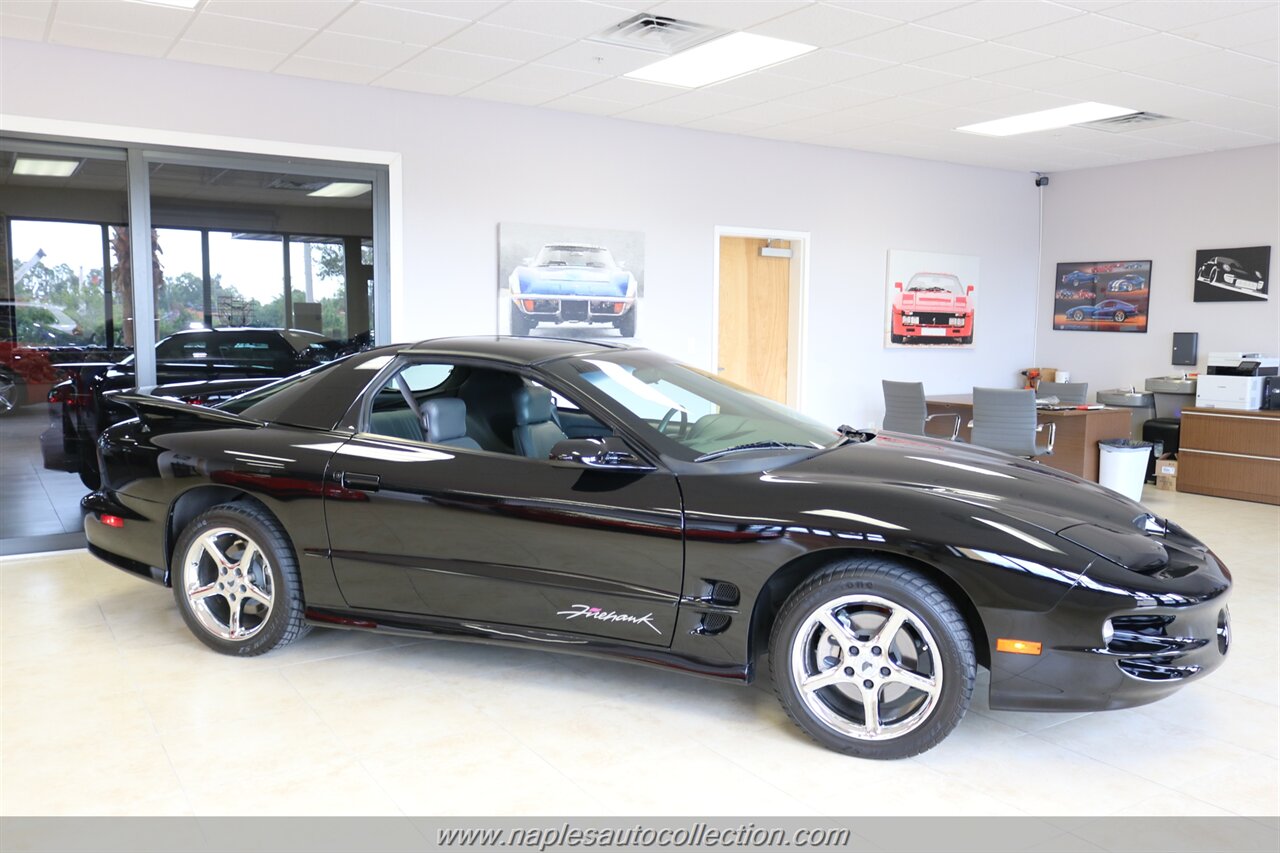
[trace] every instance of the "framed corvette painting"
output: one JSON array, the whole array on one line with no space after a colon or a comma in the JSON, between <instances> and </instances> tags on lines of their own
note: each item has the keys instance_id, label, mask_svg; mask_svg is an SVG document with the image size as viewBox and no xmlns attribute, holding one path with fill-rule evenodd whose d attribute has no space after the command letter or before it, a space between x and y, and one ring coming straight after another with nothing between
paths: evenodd
<instances>
[{"instance_id":1,"label":"framed corvette painting","mask_svg":"<svg viewBox=\"0 0 1280 853\"><path fill-rule=\"evenodd\" d=\"M1152 263L1149 259L1132 261L1074 262L1057 264L1054 282L1054 307L1053 330L1146 333L1148 323Z\"/></svg>"}]
</instances>

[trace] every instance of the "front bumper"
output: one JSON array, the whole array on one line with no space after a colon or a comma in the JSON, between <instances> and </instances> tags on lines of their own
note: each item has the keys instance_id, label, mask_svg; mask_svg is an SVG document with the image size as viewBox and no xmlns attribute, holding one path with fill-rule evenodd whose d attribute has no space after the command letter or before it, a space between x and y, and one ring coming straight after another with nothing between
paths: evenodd
<instances>
[{"instance_id":1,"label":"front bumper","mask_svg":"<svg viewBox=\"0 0 1280 853\"><path fill-rule=\"evenodd\" d=\"M607 322L620 318L633 308L635 296L609 297L581 295L566 295L546 296L535 294L512 294L512 303L520 312L532 318L557 322L577 321L592 322Z\"/></svg>"}]
</instances>

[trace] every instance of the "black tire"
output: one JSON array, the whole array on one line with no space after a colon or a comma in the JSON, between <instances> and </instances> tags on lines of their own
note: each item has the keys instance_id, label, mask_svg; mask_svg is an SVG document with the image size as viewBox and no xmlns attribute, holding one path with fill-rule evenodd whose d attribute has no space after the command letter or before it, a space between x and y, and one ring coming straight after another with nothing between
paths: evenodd
<instances>
[{"instance_id":1,"label":"black tire","mask_svg":"<svg viewBox=\"0 0 1280 853\"><path fill-rule=\"evenodd\" d=\"M1210 268L1209 278L1209 282L1216 284L1219 278L1219 271L1217 267Z\"/></svg>"},{"instance_id":2,"label":"black tire","mask_svg":"<svg viewBox=\"0 0 1280 853\"><path fill-rule=\"evenodd\" d=\"M517 307L513 305L511 308L511 334L518 336L527 336L538 325L538 321L525 314Z\"/></svg>"},{"instance_id":3,"label":"black tire","mask_svg":"<svg viewBox=\"0 0 1280 853\"><path fill-rule=\"evenodd\" d=\"M83 485L92 492L101 488L101 475L96 449L96 442L86 437L81 437L77 443L77 472Z\"/></svg>"},{"instance_id":4,"label":"black tire","mask_svg":"<svg viewBox=\"0 0 1280 853\"><path fill-rule=\"evenodd\" d=\"M898 344L902 344L905 340L905 336L891 333L891 343Z\"/></svg>"},{"instance_id":5,"label":"black tire","mask_svg":"<svg viewBox=\"0 0 1280 853\"><path fill-rule=\"evenodd\" d=\"M0 368L0 417L11 415L23 404L24 398L23 387L14 374L9 370Z\"/></svg>"},{"instance_id":6,"label":"black tire","mask_svg":"<svg viewBox=\"0 0 1280 853\"><path fill-rule=\"evenodd\" d=\"M965 345L972 344L973 340L973 335L967 335L959 337L959 344Z\"/></svg>"},{"instance_id":7,"label":"black tire","mask_svg":"<svg viewBox=\"0 0 1280 853\"><path fill-rule=\"evenodd\" d=\"M304 606L297 560L287 534L273 516L257 504L240 502L215 506L195 518L180 534L171 559L171 582L178 609L192 633L212 649L232 656L257 656L283 646L305 635L311 627L304 622ZM250 566L230 565L222 566L206 553L189 560L190 552L201 548L201 539L207 537L227 543L226 555L235 554L238 536L240 557L244 558L248 543L255 544L264 559L250 558ZM234 633L233 625L241 625L245 636L237 639L215 633L211 626L223 622ZM192 602L189 593L202 587L211 590L203 607ZM254 587L269 592L271 602L253 596ZM229 617L233 598L239 603L234 624ZM247 595L244 580L251 581ZM250 624L242 623L249 616Z\"/></svg>"},{"instance_id":8,"label":"black tire","mask_svg":"<svg viewBox=\"0 0 1280 853\"><path fill-rule=\"evenodd\" d=\"M790 595L773 625L769 649L771 675L779 699L793 722L824 747L852 756L875 759L901 759L924 752L942 741L963 718L972 698L976 667L974 644L964 618L952 600L936 584L913 569L886 558L865 555L838 563L813 576ZM862 653L844 647L820 646L840 657L831 668L806 677L854 674L852 678L816 688L806 701L797 682L796 666L804 667L802 649L825 628L812 620L848 599L858 599L845 607L888 605L882 623L899 610L909 618L885 647L860 648L878 640L873 629L863 638L856 623L841 624ZM864 708L865 694L856 682L869 674L873 679L877 708L898 673L926 666L933 672L925 681L932 685L929 694L918 688L900 688L905 691L882 707L898 702L904 716L885 724L888 731L874 738L839 730L813 710L858 728L857 720L845 717L841 710ZM906 642L915 652L916 660L906 667L900 652ZM833 643L838 639L824 632L823 639ZM850 687L864 700L853 699ZM893 679L883 675L896 669ZM895 725L903 727L898 733L891 732Z\"/></svg>"},{"instance_id":9,"label":"black tire","mask_svg":"<svg viewBox=\"0 0 1280 853\"><path fill-rule=\"evenodd\" d=\"M1113 318L1115 322L1123 322L1126 320L1127 316L1124 311L1119 311L1119 310L1113 313Z\"/></svg>"},{"instance_id":10,"label":"black tire","mask_svg":"<svg viewBox=\"0 0 1280 853\"><path fill-rule=\"evenodd\" d=\"M1079 322L1085 320L1085 313L1079 309L1072 310L1069 315L1069 318L1075 321Z\"/></svg>"},{"instance_id":11,"label":"black tire","mask_svg":"<svg viewBox=\"0 0 1280 853\"><path fill-rule=\"evenodd\" d=\"M637 315L638 307L634 302L631 307L624 315L613 321L613 323L618 330L621 337L628 338L633 338L636 333Z\"/></svg>"}]
</instances>

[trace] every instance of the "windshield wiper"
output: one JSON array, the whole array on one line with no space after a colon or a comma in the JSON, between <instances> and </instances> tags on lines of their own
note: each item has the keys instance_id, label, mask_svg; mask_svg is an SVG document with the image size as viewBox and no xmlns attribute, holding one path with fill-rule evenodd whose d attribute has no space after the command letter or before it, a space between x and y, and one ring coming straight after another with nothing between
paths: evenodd
<instances>
[{"instance_id":1,"label":"windshield wiper","mask_svg":"<svg viewBox=\"0 0 1280 853\"><path fill-rule=\"evenodd\" d=\"M874 438L875 434L871 432L857 429L846 424L842 424L836 428L836 432L841 436L832 444L825 449L831 449L849 444L866 442Z\"/></svg>"},{"instance_id":2,"label":"windshield wiper","mask_svg":"<svg viewBox=\"0 0 1280 853\"><path fill-rule=\"evenodd\" d=\"M812 450L818 449L812 445L769 440L747 443L734 446L716 451L703 454L695 458L694 462L700 462L712 460L730 454L743 451L770 449L802 448Z\"/></svg>"}]
</instances>

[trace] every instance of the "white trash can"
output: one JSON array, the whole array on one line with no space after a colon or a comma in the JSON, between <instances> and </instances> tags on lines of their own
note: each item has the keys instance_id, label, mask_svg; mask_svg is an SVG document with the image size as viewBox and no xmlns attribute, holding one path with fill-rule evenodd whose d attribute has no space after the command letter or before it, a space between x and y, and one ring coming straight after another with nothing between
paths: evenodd
<instances>
[{"instance_id":1,"label":"white trash can","mask_svg":"<svg viewBox=\"0 0 1280 853\"><path fill-rule=\"evenodd\" d=\"M1149 458L1152 452L1153 443L1128 439L1107 439L1099 442L1100 459L1099 480L1101 485L1119 493L1136 502L1140 502Z\"/></svg>"}]
</instances>

